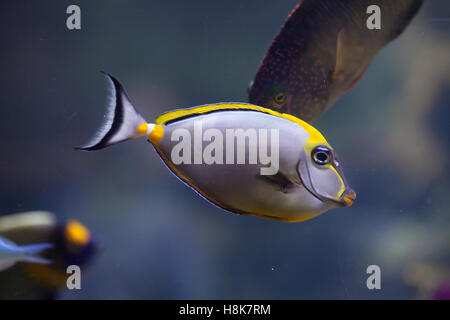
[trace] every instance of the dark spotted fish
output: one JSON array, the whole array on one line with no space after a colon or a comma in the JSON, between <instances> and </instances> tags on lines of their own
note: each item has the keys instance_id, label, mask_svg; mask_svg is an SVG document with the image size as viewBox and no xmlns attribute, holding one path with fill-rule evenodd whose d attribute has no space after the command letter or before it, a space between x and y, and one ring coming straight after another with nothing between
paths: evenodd
<instances>
[{"instance_id":1,"label":"dark spotted fish","mask_svg":"<svg viewBox=\"0 0 450 320\"><path fill-rule=\"evenodd\" d=\"M288 17L280 32L273 41L260 66L248 90L251 103L294 115L310 123L314 121L328 109L342 95L352 88L362 76L376 54L388 43L400 35L421 7L423 0L302 0ZM373 15L373 11L367 10L370 5L376 5L380 8L381 28L370 30L367 26L367 20Z\"/></svg>"}]
</instances>

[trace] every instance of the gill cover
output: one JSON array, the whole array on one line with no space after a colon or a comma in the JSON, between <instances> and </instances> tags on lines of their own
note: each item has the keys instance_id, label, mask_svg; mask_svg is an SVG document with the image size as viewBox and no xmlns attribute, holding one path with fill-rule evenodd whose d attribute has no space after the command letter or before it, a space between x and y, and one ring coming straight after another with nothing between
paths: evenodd
<instances>
[{"instance_id":1,"label":"gill cover","mask_svg":"<svg viewBox=\"0 0 450 320\"><path fill-rule=\"evenodd\" d=\"M303 183L308 190L317 197L322 200L326 199L340 202L343 194L346 188L345 178L344 178L340 169L335 168L336 163L334 157L335 157L334 152L328 145L324 145L331 151L331 158L329 163L321 165L315 163L311 154L313 149L318 146L307 143L305 147L298 166L298 171Z\"/></svg>"}]
</instances>

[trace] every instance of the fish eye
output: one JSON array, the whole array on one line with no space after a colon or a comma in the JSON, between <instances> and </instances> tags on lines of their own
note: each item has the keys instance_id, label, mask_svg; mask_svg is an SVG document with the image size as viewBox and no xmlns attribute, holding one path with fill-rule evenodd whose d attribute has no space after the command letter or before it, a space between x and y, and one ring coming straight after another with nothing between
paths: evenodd
<instances>
[{"instance_id":1,"label":"fish eye","mask_svg":"<svg viewBox=\"0 0 450 320\"><path fill-rule=\"evenodd\" d=\"M286 96L287 95L283 92L276 94L275 98L274 96L274 101L279 104L280 104L284 103Z\"/></svg>"},{"instance_id":2,"label":"fish eye","mask_svg":"<svg viewBox=\"0 0 450 320\"><path fill-rule=\"evenodd\" d=\"M314 162L319 165L325 165L330 163L332 159L332 153L330 149L328 147L324 146L318 146L312 151L311 156Z\"/></svg>"}]
</instances>

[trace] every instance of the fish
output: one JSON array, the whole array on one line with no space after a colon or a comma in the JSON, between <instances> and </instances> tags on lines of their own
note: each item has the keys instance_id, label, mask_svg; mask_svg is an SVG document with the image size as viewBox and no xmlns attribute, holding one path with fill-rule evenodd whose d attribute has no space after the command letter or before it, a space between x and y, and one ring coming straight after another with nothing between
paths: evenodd
<instances>
[{"instance_id":1,"label":"fish","mask_svg":"<svg viewBox=\"0 0 450 320\"><path fill-rule=\"evenodd\" d=\"M424 0L303 0L292 11L261 61L255 76L247 89L250 103L273 109L280 112L294 115L311 124L329 109L340 97L351 89L361 78L378 52L402 33L422 6ZM381 29L368 29L367 24L374 5L379 7Z\"/></svg>"},{"instance_id":2,"label":"fish","mask_svg":"<svg viewBox=\"0 0 450 320\"><path fill-rule=\"evenodd\" d=\"M66 285L68 277L67 268L71 265L77 265L84 271L87 265L93 262L101 247L101 243L98 235L76 219L72 218L66 220L58 218L54 213L47 211L27 211L0 216L0 236L24 246L29 244L45 242L53 247L44 254L52 263L47 264L39 264L33 263L17 264L0 273L0 299L55 299L64 290L68 290Z\"/></svg>"},{"instance_id":3,"label":"fish","mask_svg":"<svg viewBox=\"0 0 450 320\"><path fill-rule=\"evenodd\" d=\"M99 150L125 141L141 137L146 137L169 170L184 183L210 202L223 209L230 212L286 222L298 222L308 220L333 208L353 205L356 195L346 181L338 155L319 131L305 122L289 114L282 114L273 110L246 103L233 102L212 104L176 110L165 113L156 118L154 123L149 123L138 113L120 82L110 74L105 73L110 87L110 97L104 122L97 133L87 144L75 149L87 151Z\"/></svg>"},{"instance_id":4,"label":"fish","mask_svg":"<svg viewBox=\"0 0 450 320\"><path fill-rule=\"evenodd\" d=\"M14 265L19 262L35 263L46 264L50 264L52 260L44 259L36 255L45 250L54 247L48 243L42 243L19 246L13 242L3 237L0 237L0 271L6 270Z\"/></svg>"}]
</instances>

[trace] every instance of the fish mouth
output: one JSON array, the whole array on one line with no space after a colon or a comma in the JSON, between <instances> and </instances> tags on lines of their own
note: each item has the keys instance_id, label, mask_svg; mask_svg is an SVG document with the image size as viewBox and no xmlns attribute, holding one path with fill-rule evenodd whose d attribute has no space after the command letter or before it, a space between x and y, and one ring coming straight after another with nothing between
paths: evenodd
<instances>
[{"instance_id":1,"label":"fish mouth","mask_svg":"<svg viewBox=\"0 0 450 320\"><path fill-rule=\"evenodd\" d=\"M353 193L345 194L342 198L342 203L346 206L348 207L353 205L354 201L356 198L356 194L355 192L351 192Z\"/></svg>"}]
</instances>

